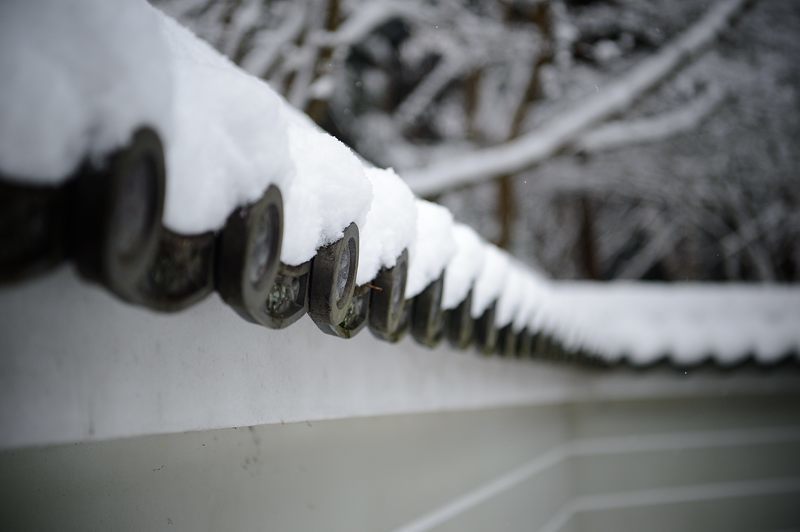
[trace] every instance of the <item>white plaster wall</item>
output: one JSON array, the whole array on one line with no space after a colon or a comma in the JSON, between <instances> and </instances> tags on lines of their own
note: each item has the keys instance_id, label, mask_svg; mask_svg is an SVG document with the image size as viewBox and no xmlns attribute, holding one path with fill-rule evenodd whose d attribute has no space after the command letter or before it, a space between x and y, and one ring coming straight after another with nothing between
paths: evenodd
<instances>
[{"instance_id":1,"label":"white plaster wall","mask_svg":"<svg viewBox=\"0 0 800 532\"><path fill-rule=\"evenodd\" d=\"M800 525L800 394L778 396L702 397L509 407L478 411L401 415L214 430L0 452L0 522L8 530L183 530L188 531L249 530L351 532L494 531L560 532L797 530Z\"/></svg>"},{"instance_id":2,"label":"white plaster wall","mask_svg":"<svg viewBox=\"0 0 800 532\"><path fill-rule=\"evenodd\" d=\"M434 350L423 349L408 339L396 346L378 341L366 330L352 341L324 336L307 317L285 330L273 331L245 322L214 296L186 311L175 314L159 314L121 303L100 288L84 283L67 267L36 280L0 290L0 448L5 448L218 428L399 413L492 408L503 405L559 403L565 401L666 395L746 393L800 388L798 373L702 373L600 371L517 360L478 357L474 352L456 352L444 346Z\"/></svg>"}]
</instances>

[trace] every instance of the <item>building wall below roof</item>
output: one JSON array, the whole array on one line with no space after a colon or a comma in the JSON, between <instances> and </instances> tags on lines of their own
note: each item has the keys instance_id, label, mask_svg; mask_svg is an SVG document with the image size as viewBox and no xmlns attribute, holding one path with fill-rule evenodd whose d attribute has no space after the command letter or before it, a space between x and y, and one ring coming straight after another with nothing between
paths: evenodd
<instances>
[{"instance_id":1,"label":"building wall below roof","mask_svg":"<svg viewBox=\"0 0 800 532\"><path fill-rule=\"evenodd\" d=\"M682 398L510 407L480 411L418 414L245 427L0 452L0 516L8 529L221 530L476 530L576 531L597 532L624 530L786 530L800 527L800 395L735 398Z\"/></svg>"},{"instance_id":2,"label":"building wall below roof","mask_svg":"<svg viewBox=\"0 0 800 532\"><path fill-rule=\"evenodd\" d=\"M66 266L39 279L0 289L0 449L251 425L407 413L495 408L499 406L654 397L737 395L800 389L800 374L795 367L767 370L663 370L588 369L570 365L479 356L474 352L455 351L443 345L433 350L422 348L408 338L396 345L378 341L367 330L349 341L324 335L306 317L284 330L271 330L245 322L214 295L197 305L177 314L161 314L124 304L100 288L80 281Z\"/></svg>"}]
</instances>

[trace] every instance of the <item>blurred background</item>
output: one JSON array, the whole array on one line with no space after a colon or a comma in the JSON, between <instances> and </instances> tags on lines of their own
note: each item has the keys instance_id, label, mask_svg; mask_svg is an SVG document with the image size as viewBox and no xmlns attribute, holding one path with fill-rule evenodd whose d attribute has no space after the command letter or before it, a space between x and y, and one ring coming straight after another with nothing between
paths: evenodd
<instances>
[{"instance_id":1,"label":"blurred background","mask_svg":"<svg viewBox=\"0 0 800 532\"><path fill-rule=\"evenodd\" d=\"M800 1L774 0L750 3L704 47L698 47L643 89L629 75L636 69L656 68L665 51L676 48L685 31L703 31L704 17L713 1L537 0L158 0L155 4L183 22L249 72L264 79L326 129L370 161L416 177L417 191L449 207L456 217L523 260L538 265L556 278L598 279L796 281L800 278L800 68ZM512 173L488 160L473 183L437 182L437 173L481 150L509 145L532 134L546 139L593 97L603 100L612 85L631 88L625 104L578 136Z\"/></svg>"}]
</instances>

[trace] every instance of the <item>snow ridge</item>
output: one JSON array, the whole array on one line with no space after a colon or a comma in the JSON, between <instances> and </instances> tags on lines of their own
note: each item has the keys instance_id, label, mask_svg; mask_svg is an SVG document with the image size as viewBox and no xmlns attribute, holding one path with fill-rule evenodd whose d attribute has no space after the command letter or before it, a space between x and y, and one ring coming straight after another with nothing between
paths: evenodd
<instances>
[{"instance_id":1,"label":"snow ridge","mask_svg":"<svg viewBox=\"0 0 800 532\"><path fill-rule=\"evenodd\" d=\"M72 2L7 0L0 5L0 164L2 175L34 185L58 184L66 179L86 156L98 160L127 142L132 132L145 124L156 129L164 142L168 176L164 226L187 235L219 230L233 209L258 199L270 184L280 187L284 200L283 262L295 266L311 259L319 248L336 241L351 222L359 225L361 244L356 283L365 285L384 267L392 267L401 251L409 249L410 263L405 297L411 299L444 274L443 308L454 309L472 291L471 315L478 319L492 303L498 304L494 325L550 336L568 350L584 350L611 362L622 359L643 366L668 355L673 362L692 365L712 355L718 364L735 364L752 355L761 363L775 362L789 351L800 353L800 287L735 285L553 282L522 265L463 225L455 224L448 209L414 197L407 184L392 170L372 167L287 102L262 81L246 73L178 23L140 0L76 0ZM444 181L463 182L479 178L488 166L512 169L546 152L633 95L672 68L689 49L699 48L737 9L742 0L728 0L712 11L702 29L690 31L653 61L630 74L630 79L586 103L545 138L538 132L501 151L478 153L442 170Z\"/></svg>"}]
</instances>

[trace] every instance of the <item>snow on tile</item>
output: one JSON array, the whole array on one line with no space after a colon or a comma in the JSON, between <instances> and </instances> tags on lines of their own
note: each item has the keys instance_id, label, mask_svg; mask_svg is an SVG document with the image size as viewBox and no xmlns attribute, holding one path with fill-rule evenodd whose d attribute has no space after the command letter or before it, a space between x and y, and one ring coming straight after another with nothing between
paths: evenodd
<instances>
[{"instance_id":1,"label":"snow on tile","mask_svg":"<svg viewBox=\"0 0 800 532\"><path fill-rule=\"evenodd\" d=\"M464 300L475 281L483 266L484 258L484 245L476 232L466 225L455 223L453 231L456 247L456 251L448 263L446 270L442 305L444 309L451 309L456 307Z\"/></svg>"},{"instance_id":2,"label":"snow on tile","mask_svg":"<svg viewBox=\"0 0 800 532\"><path fill-rule=\"evenodd\" d=\"M543 276L532 270L527 270L520 285L521 295L520 305L513 319L513 331L520 331L526 328L533 330L537 312L541 309L547 295L547 281Z\"/></svg>"},{"instance_id":3,"label":"snow on tile","mask_svg":"<svg viewBox=\"0 0 800 532\"><path fill-rule=\"evenodd\" d=\"M269 185L274 184L285 190L294 173L294 166L289 156L286 118L281 110L284 104L279 96L265 83L240 69L206 43L169 17L162 15L161 21L173 65L174 86L173 111L175 139L167 144L166 158L168 177L164 221L166 226L180 233L195 234L221 228L227 217L236 207L258 200Z\"/></svg>"},{"instance_id":4,"label":"snow on tile","mask_svg":"<svg viewBox=\"0 0 800 532\"><path fill-rule=\"evenodd\" d=\"M164 137L171 138L172 83L170 62L158 21L158 12L141 0L75 0L68 2L57 0L3 0L0 4L0 136L0 173L36 184L54 184L64 180L80 163L85 154L97 158L126 143L135 129L144 124L152 126Z\"/></svg>"},{"instance_id":5,"label":"snow on tile","mask_svg":"<svg viewBox=\"0 0 800 532\"><path fill-rule=\"evenodd\" d=\"M342 237L344 229L354 221L359 227L363 227L372 198L372 184L365 174L364 165L350 149L337 139L323 131L304 115L285 103L284 109L288 124L289 153L295 166L295 175L284 195L284 235L281 261L290 265L298 265L312 258L319 247L332 243Z\"/></svg>"},{"instance_id":6,"label":"snow on tile","mask_svg":"<svg viewBox=\"0 0 800 532\"><path fill-rule=\"evenodd\" d=\"M573 339L581 347L586 347L613 362L625 355L632 364L645 365L667 356L674 362L680 364L698 363L710 357L721 365L735 364L752 355L761 363L773 362L790 351L800 349L800 288L791 286L696 283L646 283L624 282L601 283L579 282L553 282L553 299L557 308L551 308L550 324L555 326L556 335L573 330Z\"/></svg>"},{"instance_id":7,"label":"snow on tile","mask_svg":"<svg viewBox=\"0 0 800 532\"><path fill-rule=\"evenodd\" d=\"M500 328L504 327L513 321L516 314L525 311L522 307L522 298L526 296L527 282L528 274L527 269L520 265L515 261L510 261L507 272L503 278L503 284L498 301L497 311L495 315L495 324Z\"/></svg>"},{"instance_id":8,"label":"snow on tile","mask_svg":"<svg viewBox=\"0 0 800 532\"><path fill-rule=\"evenodd\" d=\"M396 264L396 259L403 250L410 247L415 238L417 218L415 200L411 191L402 179L391 169L366 168L365 173L372 186L372 199L364 225L360 227L360 242L359 259L356 283L361 285L374 279L381 267L390 268Z\"/></svg>"},{"instance_id":9,"label":"snow on tile","mask_svg":"<svg viewBox=\"0 0 800 532\"><path fill-rule=\"evenodd\" d=\"M549 281L540 274L513 262L505 252L480 240L471 229L455 224L448 209L414 198L394 172L367 167L348 147L324 132L261 81L249 75L170 18L140 0L3 1L0 10L0 173L32 183L53 185L66 178L87 155L97 159L125 143L141 124L156 128L165 143L168 180L164 224L177 232L196 233L219 229L234 207L256 200L270 184L278 184L284 196L285 222L282 261L293 266L311 258L319 247L336 241L352 221L362 229L358 284L370 281L382 266L391 266L406 246L411 254L406 297L414 297L445 271L444 308L455 308L473 286L472 316L478 318L493 301L498 300L496 323L551 334L569 349L587 349L612 362L623 357L635 364L648 364L668 355L674 363L691 364L711 358L721 365L733 365L751 356L764 363L774 362L790 351L800 352L800 287L776 285L603 283Z\"/></svg>"},{"instance_id":10,"label":"snow on tile","mask_svg":"<svg viewBox=\"0 0 800 532\"><path fill-rule=\"evenodd\" d=\"M440 276L456 249L453 233L453 216L446 208L424 200L416 199L417 219L415 240L410 250L410 264L405 296L410 299L423 291L425 287Z\"/></svg>"},{"instance_id":11,"label":"snow on tile","mask_svg":"<svg viewBox=\"0 0 800 532\"><path fill-rule=\"evenodd\" d=\"M484 243L484 264L474 286L471 314L473 318L477 318L481 316L486 309L499 297L503 289L505 279L510 263L508 255L504 252L492 244Z\"/></svg>"}]
</instances>

